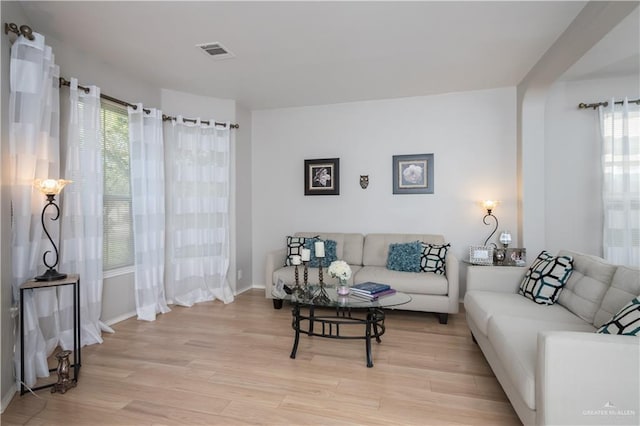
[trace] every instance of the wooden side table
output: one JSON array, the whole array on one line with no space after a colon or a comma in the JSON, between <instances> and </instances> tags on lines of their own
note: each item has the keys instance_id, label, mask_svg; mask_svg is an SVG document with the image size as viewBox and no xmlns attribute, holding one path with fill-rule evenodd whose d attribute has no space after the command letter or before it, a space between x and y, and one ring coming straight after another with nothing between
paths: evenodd
<instances>
[{"instance_id":1,"label":"wooden side table","mask_svg":"<svg viewBox=\"0 0 640 426\"><path fill-rule=\"evenodd\" d=\"M67 285L73 285L73 311L74 347L73 354L74 362L71 366L74 372L73 381L77 383L79 372L81 365L81 333L80 310L80 277L76 274L70 274L66 278L54 281L42 281L30 280L24 283L20 287L20 336L21 348L20 385L20 396L27 392L24 382L24 291L33 291L40 289L51 288L55 288ZM51 383L32 388L33 391L54 386L56 383ZM49 370L51 372L58 370L54 368Z\"/></svg>"}]
</instances>

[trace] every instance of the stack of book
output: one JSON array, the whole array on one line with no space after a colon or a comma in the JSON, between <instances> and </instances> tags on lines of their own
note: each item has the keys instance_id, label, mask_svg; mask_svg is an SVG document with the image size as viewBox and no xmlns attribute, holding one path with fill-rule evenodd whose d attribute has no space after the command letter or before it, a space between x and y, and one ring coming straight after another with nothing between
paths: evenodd
<instances>
[{"instance_id":1,"label":"stack of book","mask_svg":"<svg viewBox=\"0 0 640 426\"><path fill-rule=\"evenodd\" d=\"M364 283L357 284L351 287L351 295L357 298L368 300L376 300L381 297L393 294L397 291L389 286L390 285L371 282L366 282Z\"/></svg>"}]
</instances>

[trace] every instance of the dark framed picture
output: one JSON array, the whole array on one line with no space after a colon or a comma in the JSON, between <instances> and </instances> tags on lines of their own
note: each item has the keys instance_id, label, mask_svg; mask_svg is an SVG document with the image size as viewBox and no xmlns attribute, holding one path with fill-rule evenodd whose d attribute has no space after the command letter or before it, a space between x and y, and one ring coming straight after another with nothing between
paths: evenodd
<instances>
[{"instance_id":1,"label":"dark framed picture","mask_svg":"<svg viewBox=\"0 0 640 426\"><path fill-rule=\"evenodd\" d=\"M339 158L331 158L329 159L313 159L304 161L304 173L305 195L339 195Z\"/></svg>"},{"instance_id":2,"label":"dark framed picture","mask_svg":"<svg viewBox=\"0 0 640 426\"><path fill-rule=\"evenodd\" d=\"M414 155L399 155L393 156L393 194L434 194L434 154L416 154Z\"/></svg>"}]
</instances>

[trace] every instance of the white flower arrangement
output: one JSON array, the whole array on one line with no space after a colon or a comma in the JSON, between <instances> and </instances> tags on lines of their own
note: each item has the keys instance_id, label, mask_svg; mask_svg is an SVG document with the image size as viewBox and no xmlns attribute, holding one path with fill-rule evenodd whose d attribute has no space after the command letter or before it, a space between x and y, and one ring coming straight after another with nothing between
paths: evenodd
<instances>
[{"instance_id":1,"label":"white flower arrangement","mask_svg":"<svg viewBox=\"0 0 640 426\"><path fill-rule=\"evenodd\" d=\"M341 260L337 260L332 262L328 268L328 272L331 277L337 278L341 281L346 281L350 279L352 275L352 272L350 267L346 262Z\"/></svg>"}]
</instances>

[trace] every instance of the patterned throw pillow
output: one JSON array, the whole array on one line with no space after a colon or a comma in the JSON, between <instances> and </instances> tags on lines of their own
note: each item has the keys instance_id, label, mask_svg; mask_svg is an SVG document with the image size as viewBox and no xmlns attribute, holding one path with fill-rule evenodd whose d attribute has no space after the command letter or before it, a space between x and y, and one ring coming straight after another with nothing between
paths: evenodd
<instances>
[{"instance_id":1,"label":"patterned throw pillow","mask_svg":"<svg viewBox=\"0 0 640 426\"><path fill-rule=\"evenodd\" d=\"M543 304L550 305L556 302L564 285L565 285L573 270L573 258L570 256L560 256L556 257L545 251L542 251L533 263L525 275L520 285L519 293L539 304Z\"/></svg>"},{"instance_id":2,"label":"patterned throw pillow","mask_svg":"<svg viewBox=\"0 0 640 426\"><path fill-rule=\"evenodd\" d=\"M287 236L287 255L284 266L290 266L292 265L291 261L291 257L295 255L301 256L301 251L303 247L304 249L304 245L306 238L304 237L297 237Z\"/></svg>"},{"instance_id":3,"label":"patterned throw pillow","mask_svg":"<svg viewBox=\"0 0 640 426\"><path fill-rule=\"evenodd\" d=\"M445 274L445 264L447 252L450 247L450 244L438 245L421 242L421 247L422 248L421 255L420 264L422 272L431 272L443 275Z\"/></svg>"},{"instance_id":4,"label":"patterned throw pillow","mask_svg":"<svg viewBox=\"0 0 640 426\"><path fill-rule=\"evenodd\" d=\"M316 257L315 252L315 242L324 241L325 245L325 256L322 261L322 264L324 268L328 267L332 261L337 260L337 242L333 240L323 240L319 238L316 237L312 238L307 238L304 243L304 248L311 250L310 262L309 260L308 266L311 267L318 268L320 263L319 258Z\"/></svg>"},{"instance_id":5,"label":"patterned throw pillow","mask_svg":"<svg viewBox=\"0 0 640 426\"><path fill-rule=\"evenodd\" d=\"M636 336L640 336L640 295L628 303L605 324L597 330L597 333L627 335Z\"/></svg>"},{"instance_id":6,"label":"patterned throw pillow","mask_svg":"<svg viewBox=\"0 0 640 426\"><path fill-rule=\"evenodd\" d=\"M389 245L389 248L387 264L387 269L408 272L420 272L421 241L414 241L416 242L404 243L393 243Z\"/></svg>"}]
</instances>

